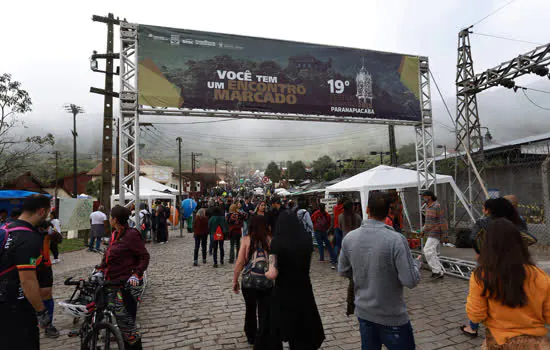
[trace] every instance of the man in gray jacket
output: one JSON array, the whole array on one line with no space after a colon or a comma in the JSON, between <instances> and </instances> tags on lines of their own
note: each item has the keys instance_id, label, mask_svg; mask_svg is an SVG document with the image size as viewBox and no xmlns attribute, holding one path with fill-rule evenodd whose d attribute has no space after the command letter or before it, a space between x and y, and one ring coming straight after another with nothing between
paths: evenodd
<instances>
[{"instance_id":1,"label":"man in gray jacket","mask_svg":"<svg viewBox=\"0 0 550 350\"><path fill-rule=\"evenodd\" d=\"M352 278L355 284L355 313L359 320L361 339L363 350L380 349L383 343L388 349L398 349L402 350L415 349L415 345L412 327L408 316L403 293L403 287L413 288L420 282L420 261L413 259L406 238L391 227L383 223L389 212L390 202L389 197L383 193L371 193L369 199L367 211L368 219L362 223L361 227L347 234L343 240L338 269L340 275Z\"/></svg>"}]
</instances>

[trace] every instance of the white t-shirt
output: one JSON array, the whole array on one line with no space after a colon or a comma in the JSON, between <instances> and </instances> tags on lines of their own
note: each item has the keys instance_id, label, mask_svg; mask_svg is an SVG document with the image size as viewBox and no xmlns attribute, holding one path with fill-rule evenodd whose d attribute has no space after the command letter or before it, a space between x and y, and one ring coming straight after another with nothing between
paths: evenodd
<instances>
[{"instance_id":1,"label":"white t-shirt","mask_svg":"<svg viewBox=\"0 0 550 350\"><path fill-rule=\"evenodd\" d=\"M90 216L92 226L93 225L102 225L105 223L103 222L107 220L107 217L103 212L99 211L94 211Z\"/></svg>"}]
</instances>

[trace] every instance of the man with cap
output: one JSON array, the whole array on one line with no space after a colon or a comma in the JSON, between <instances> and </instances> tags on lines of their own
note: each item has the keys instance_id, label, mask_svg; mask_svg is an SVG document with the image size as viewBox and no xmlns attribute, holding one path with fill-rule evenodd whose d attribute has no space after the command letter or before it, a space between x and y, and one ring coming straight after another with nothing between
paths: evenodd
<instances>
[{"instance_id":1,"label":"man with cap","mask_svg":"<svg viewBox=\"0 0 550 350\"><path fill-rule=\"evenodd\" d=\"M437 200L437 198L433 192L428 190L421 193L422 201L425 206L426 210L424 227L421 230L423 237L427 237L423 250L426 260L432 271L431 279L440 279L444 277L444 267L440 261L437 253L440 248L441 240L446 238L448 228L443 210Z\"/></svg>"}]
</instances>

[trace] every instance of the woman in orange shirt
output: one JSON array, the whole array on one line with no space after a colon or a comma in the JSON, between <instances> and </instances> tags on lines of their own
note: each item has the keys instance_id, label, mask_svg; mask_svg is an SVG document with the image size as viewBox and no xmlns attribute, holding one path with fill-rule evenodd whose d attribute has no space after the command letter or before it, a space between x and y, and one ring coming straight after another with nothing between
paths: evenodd
<instances>
[{"instance_id":1,"label":"woman in orange shirt","mask_svg":"<svg viewBox=\"0 0 550 350\"><path fill-rule=\"evenodd\" d=\"M486 337L482 349L550 349L550 342L546 336L547 332L544 324L550 324L550 277L533 263L527 247L523 242L520 232L513 223L505 219L495 219L490 223L484 236L478 261L478 266L470 278L470 287L466 307L468 317L471 321L476 323L484 321L486 326Z\"/></svg>"}]
</instances>

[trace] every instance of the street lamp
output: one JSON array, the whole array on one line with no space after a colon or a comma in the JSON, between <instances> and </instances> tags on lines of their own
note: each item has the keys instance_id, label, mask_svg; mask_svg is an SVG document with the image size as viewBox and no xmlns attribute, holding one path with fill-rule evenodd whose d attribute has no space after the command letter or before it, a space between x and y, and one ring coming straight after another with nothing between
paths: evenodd
<instances>
[{"instance_id":1,"label":"street lamp","mask_svg":"<svg viewBox=\"0 0 550 350\"><path fill-rule=\"evenodd\" d=\"M490 131L488 127L480 127L480 129L485 129L486 131L485 135L484 136L485 141L487 142L491 142L493 140L492 133L491 135Z\"/></svg>"},{"instance_id":2,"label":"street lamp","mask_svg":"<svg viewBox=\"0 0 550 350\"><path fill-rule=\"evenodd\" d=\"M377 156L375 155L380 155L380 163L382 166L383 162L383 159L384 155L390 155L390 152L380 152L382 151L378 152L374 151L369 153L371 154L369 155Z\"/></svg>"},{"instance_id":3,"label":"street lamp","mask_svg":"<svg viewBox=\"0 0 550 350\"><path fill-rule=\"evenodd\" d=\"M64 107L67 112L73 114L73 128L72 132L73 136L73 146L74 150L73 159L73 189L74 193L73 194L74 198L77 198L78 194L77 181L77 143L76 139L78 135L76 129L76 116L80 113L84 113L84 109L81 107L74 104L66 104Z\"/></svg>"}]
</instances>

